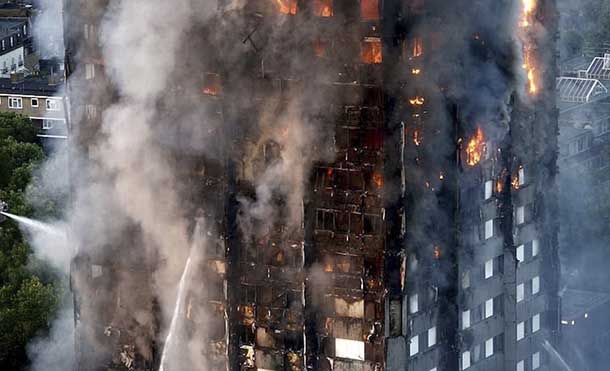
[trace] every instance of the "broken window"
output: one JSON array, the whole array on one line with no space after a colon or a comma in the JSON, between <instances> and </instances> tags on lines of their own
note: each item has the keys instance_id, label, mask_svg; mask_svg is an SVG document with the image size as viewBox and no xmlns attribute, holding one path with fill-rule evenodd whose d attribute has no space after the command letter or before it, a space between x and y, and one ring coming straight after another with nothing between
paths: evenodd
<instances>
[{"instance_id":1,"label":"broken window","mask_svg":"<svg viewBox=\"0 0 610 371\"><path fill-rule=\"evenodd\" d=\"M378 64L382 63L382 49L381 38L367 37L361 43L361 59L362 63L369 64Z\"/></svg>"},{"instance_id":2,"label":"broken window","mask_svg":"<svg viewBox=\"0 0 610 371\"><path fill-rule=\"evenodd\" d=\"M379 0L361 0L361 11L362 19L367 20L375 20L379 19Z\"/></svg>"},{"instance_id":3,"label":"broken window","mask_svg":"<svg viewBox=\"0 0 610 371\"><path fill-rule=\"evenodd\" d=\"M375 234L379 233L379 231L381 223L379 216L375 215L364 215L364 225L363 223L364 234L370 235L371 234Z\"/></svg>"},{"instance_id":4,"label":"broken window","mask_svg":"<svg viewBox=\"0 0 610 371\"><path fill-rule=\"evenodd\" d=\"M363 219L361 214L354 213L350 213L350 233L357 235L361 235L363 230Z\"/></svg>"},{"instance_id":5,"label":"broken window","mask_svg":"<svg viewBox=\"0 0 610 371\"><path fill-rule=\"evenodd\" d=\"M331 17L333 14L333 0L313 0L313 11L314 15L322 17Z\"/></svg>"},{"instance_id":6,"label":"broken window","mask_svg":"<svg viewBox=\"0 0 610 371\"><path fill-rule=\"evenodd\" d=\"M322 210L317 210L317 216L316 229L321 230L331 230L329 231L335 230L335 216L334 212Z\"/></svg>"}]
</instances>

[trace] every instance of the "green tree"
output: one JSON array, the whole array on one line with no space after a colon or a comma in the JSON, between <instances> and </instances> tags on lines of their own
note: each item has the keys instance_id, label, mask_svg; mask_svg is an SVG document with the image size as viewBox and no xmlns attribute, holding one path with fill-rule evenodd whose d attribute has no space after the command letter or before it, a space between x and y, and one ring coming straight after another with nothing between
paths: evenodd
<instances>
[{"instance_id":1,"label":"green tree","mask_svg":"<svg viewBox=\"0 0 610 371\"><path fill-rule=\"evenodd\" d=\"M47 331L57 309L61 292L58 275L51 269L32 255L32 251L23 236L17 224L10 220L0 223L0 370L23 370L27 365L26 345L32 338ZM25 190L32 181L36 179L34 175L44 159L44 154L36 135L37 129L29 119L18 115L0 113L0 200L7 202L12 213L25 216L32 216L36 211L27 201Z\"/></svg>"}]
</instances>

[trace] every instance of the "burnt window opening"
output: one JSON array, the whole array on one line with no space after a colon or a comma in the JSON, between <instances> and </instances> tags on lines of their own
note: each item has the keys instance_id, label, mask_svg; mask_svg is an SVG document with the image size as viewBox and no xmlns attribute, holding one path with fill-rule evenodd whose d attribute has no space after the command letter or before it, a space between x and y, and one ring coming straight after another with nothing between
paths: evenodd
<instances>
[{"instance_id":1,"label":"burnt window opening","mask_svg":"<svg viewBox=\"0 0 610 371\"><path fill-rule=\"evenodd\" d=\"M415 38L405 40L403 43L403 60L409 60L413 58L421 57L424 52L424 45L423 38L419 37L413 37Z\"/></svg>"},{"instance_id":2,"label":"burnt window opening","mask_svg":"<svg viewBox=\"0 0 610 371\"><path fill-rule=\"evenodd\" d=\"M365 64L382 64L382 49L381 38L367 37L361 43L361 62Z\"/></svg>"},{"instance_id":3,"label":"burnt window opening","mask_svg":"<svg viewBox=\"0 0 610 371\"><path fill-rule=\"evenodd\" d=\"M249 326L239 326L237 330L238 337L239 339L241 344L254 344L255 339L255 335L253 331L253 327Z\"/></svg>"},{"instance_id":4,"label":"burnt window opening","mask_svg":"<svg viewBox=\"0 0 610 371\"><path fill-rule=\"evenodd\" d=\"M321 58L327 57L329 43L325 40L320 39L322 38L318 38L313 41L312 45L314 54L316 57Z\"/></svg>"},{"instance_id":5,"label":"burnt window opening","mask_svg":"<svg viewBox=\"0 0 610 371\"><path fill-rule=\"evenodd\" d=\"M275 0L278 11L283 14L296 15L297 11L297 0Z\"/></svg>"},{"instance_id":6,"label":"burnt window opening","mask_svg":"<svg viewBox=\"0 0 610 371\"><path fill-rule=\"evenodd\" d=\"M333 0L313 0L312 9L313 13L315 16L324 17L332 17L333 15Z\"/></svg>"},{"instance_id":7,"label":"burnt window opening","mask_svg":"<svg viewBox=\"0 0 610 371\"><path fill-rule=\"evenodd\" d=\"M350 233L353 234L357 235L361 235L363 231L363 219L361 214L354 213L350 213Z\"/></svg>"},{"instance_id":8,"label":"burnt window opening","mask_svg":"<svg viewBox=\"0 0 610 371\"><path fill-rule=\"evenodd\" d=\"M374 20L378 20L380 16L379 4L379 0L361 0L361 13L362 19L367 21Z\"/></svg>"},{"instance_id":9,"label":"burnt window opening","mask_svg":"<svg viewBox=\"0 0 610 371\"><path fill-rule=\"evenodd\" d=\"M221 79L219 74L213 73L206 73L204 80L204 84L202 89L202 93L206 95L216 96L220 95L221 91Z\"/></svg>"},{"instance_id":10,"label":"burnt window opening","mask_svg":"<svg viewBox=\"0 0 610 371\"><path fill-rule=\"evenodd\" d=\"M378 234L381 228L381 220L379 216L375 215L364 215L364 221L363 228L364 234L370 235L371 234Z\"/></svg>"},{"instance_id":11,"label":"burnt window opening","mask_svg":"<svg viewBox=\"0 0 610 371\"><path fill-rule=\"evenodd\" d=\"M336 228L336 224L335 213L330 211L321 210L317 210L316 229L321 230L325 230L334 231Z\"/></svg>"},{"instance_id":12,"label":"burnt window opening","mask_svg":"<svg viewBox=\"0 0 610 371\"><path fill-rule=\"evenodd\" d=\"M274 163L280 159L281 157L281 147L277 142L273 141L268 141L270 142L265 143L264 147L263 147L265 163L266 164L268 165Z\"/></svg>"}]
</instances>

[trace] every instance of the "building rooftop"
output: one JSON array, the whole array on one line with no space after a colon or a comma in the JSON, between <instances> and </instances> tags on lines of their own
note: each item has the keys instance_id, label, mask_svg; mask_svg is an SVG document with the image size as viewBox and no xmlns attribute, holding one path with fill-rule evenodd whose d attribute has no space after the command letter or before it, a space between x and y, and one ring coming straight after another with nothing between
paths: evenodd
<instances>
[{"instance_id":1,"label":"building rooftop","mask_svg":"<svg viewBox=\"0 0 610 371\"><path fill-rule=\"evenodd\" d=\"M49 84L48 79L32 78L27 78L18 82L12 82L10 78L0 78L0 94L32 95L43 96L54 96L59 90L62 85L60 84Z\"/></svg>"},{"instance_id":2,"label":"building rooftop","mask_svg":"<svg viewBox=\"0 0 610 371\"><path fill-rule=\"evenodd\" d=\"M570 77L561 77L557 79L556 85L559 95L559 99L565 102L584 103L590 102L591 99L608 93L608 89L597 79L593 79Z\"/></svg>"},{"instance_id":3,"label":"building rooftop","mask_svg":"<svg viewBox=\"0 0 610 371\"><path fill-rule=\"evenodd\" d=\"M27 23L27 19L13 18L8 19L0 18L0 38L3 38L19 32L21 32L22 26Z\"/></svg>"},{"instance_id":4,"label":"building rooftop","mask_svg":"<svg viewBox=\"0 0 610 371\"><path fill-rule=\"evenodd\" d=\"M586 70L579 71L579 77L594 79L605 80L610 80L610 54L607 54L603 57L595 57L590 64Z\"/></svg>"},{"instance_id":5,"label":"building rooftop","mask_svg":"<svg viewBox=\"0 0 610 371\"><path fill-rule=\"evenodd\" d=\"M575 289L567 289L561 294L562 298L562 320L570 321L574 319L581 318L586 314L601 306L610 303L610 293Z\"/></svg>"}]
</instances>

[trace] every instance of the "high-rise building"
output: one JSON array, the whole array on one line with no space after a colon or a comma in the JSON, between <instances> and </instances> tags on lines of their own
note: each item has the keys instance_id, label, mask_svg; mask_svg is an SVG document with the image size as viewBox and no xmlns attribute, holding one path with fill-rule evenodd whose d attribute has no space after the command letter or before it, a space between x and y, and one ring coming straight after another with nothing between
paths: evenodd
<instances>
[{"instance_id":1,"label":"high-rise building","mask_svg":"<svg viewBox=\"0 0 610 371\"><path fill-rule=\"evenodd\" d=\"M156 142L179 181L179 204L187 221L203 217L207 228L204 257L198 262L180 313L188 349L203 357L185 369L236 370L398 370L421 371L486 370L554 370L547 352L558 336L556 205L554 189L557 152L554 39L557 17L553 1L483 1L359 0L253 0L219 5L217 13L193 22L187 28L162 100L149 107L171 125ZM76 307L78 370L152 370L159 366L169 323L155 284L156 270L165 261L149 249L144 227L128 219L114 239L103 245L81 236L72 273ZM94 153L105 136L106 109L123 96L105 72L104 51L98 37L102 28L107 32L129 32L102 26L112 15L107 1L65 0L71 140L78 153L72 176L77 189L87 179L98 180ZM95 236L108 220L93 216L87 226ZM194 113L201 116L203 132L190 131ZM193 150L200 141L212 149Z\"/></svg>"}]
</instances>

